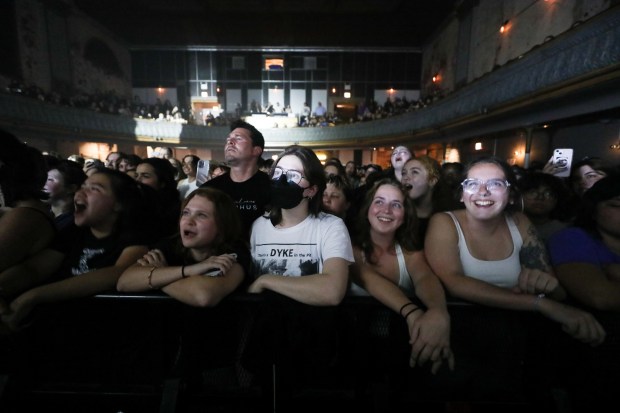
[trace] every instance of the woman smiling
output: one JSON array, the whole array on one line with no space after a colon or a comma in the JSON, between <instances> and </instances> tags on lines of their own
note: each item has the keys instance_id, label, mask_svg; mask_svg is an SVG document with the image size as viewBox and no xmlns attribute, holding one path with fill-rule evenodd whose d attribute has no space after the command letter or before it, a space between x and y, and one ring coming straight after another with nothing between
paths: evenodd
<instances>
[{"instance_id":1,"label":"woman smiling","mask_svg":"<svg viewBox=\"0 0 620 413\"><path fill-rule=\"evenodd\" d=\"M553 273L547 259L545 247L537 237L534 227L524 214L511 211L515 195L514 176L507 164L496 158L483 158L471 163L466 170L466 178L462 183L462 194L461 199L465 206L464 210L436 214L431 219L426 237L425 251L430 265L451 295L469 301L489 306L515 310L536 311L561 324L565 332L582 341L594 345L601 344L605 337L604 329L591 314L556 301L565 298L566 294Z\"/></svg>"},{"instance_id":2,"label":"woman smiling","mask_svg":"<svg viewBox=\"0 0 620 413\"><path fill-rule=\"evenodd\" d=\"M430 364L432 373L436 373L445 361L453 370L455 361L450 346L450 318L447 310L444 292L439 281L429 268L423 253L414 237L417 220L412 202L396 180L388 178L378 181L368 193L359 219L358 238L355 243L354 253L356 262L352 269L353 280L385 305L402 316L407 325L411 347L410 366Z\"/></svg>"}]
</instances>

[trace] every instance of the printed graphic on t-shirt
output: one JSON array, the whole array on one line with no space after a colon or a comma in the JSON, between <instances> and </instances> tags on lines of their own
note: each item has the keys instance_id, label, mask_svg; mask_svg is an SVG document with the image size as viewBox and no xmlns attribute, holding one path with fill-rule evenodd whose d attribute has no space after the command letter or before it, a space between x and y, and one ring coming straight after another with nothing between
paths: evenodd
<instances>
[{"instance_id":1,"label":"printed graphic on t-shirt","mask_svg":"<svg viewBox=\"0 0 620 413\"><path fill-rule=\"evenodd\" d=\"M90 268L89 262L92 258L102 254L106 251L103 248L97 249L84 248L81 255L80 255L78 268L73 267L71 270L72 275L78 275L86 273L96 269L97 268Z\"/></svg>"},{"instance_id":2,"label":"printed graphic on t-shirt","mask_svg":"<svg viewBox=\"0 0 620 413\"><path fill-rule=\"evenodd\" d=\"M309 244L284 244L270 243L268 244L257 244L255 247L255 265L259 275L266 274L275 274L289 276L301 276L319 273L319 259L317 253L317 246L315 243Z\"/></svg>"},{"instance_id":3,"label":"printed graphic on t-shirt","mask_svg":"<svg viewBox=\"0 0 620 413\"><path fill-rule=\"evenodd\" d=\"M235 201L237 208L241 211L247 210L248 211L257 211L258 207L255 200L250 199L246 199L240 198L240 199Z\"/></svg>"}]
</instances>

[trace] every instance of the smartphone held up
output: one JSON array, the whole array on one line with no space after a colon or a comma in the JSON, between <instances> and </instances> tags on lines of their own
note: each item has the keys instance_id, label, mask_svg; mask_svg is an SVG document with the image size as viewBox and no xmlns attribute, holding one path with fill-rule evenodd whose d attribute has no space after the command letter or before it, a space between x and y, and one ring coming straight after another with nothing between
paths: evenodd
<instances>
[{"instance_id":1,"label":"smartphone held up","mask_svg":"<svg viewBox=\"0 0 620 413\"><path fill-rule=\"evenodd\" d=\"M210 179L210 160L199 160L198 163L196 177L196 185L199 187Z\"/></svg>"},{"instance_id":2,"label":"smartphone held up","mask_svg":"<svg viewBox=\"0 0 620 413\"><path fill-rule=\"evenodd\" d=\"M572 163L573 155L573 148L557 148L553 150L553 154L546 167L545 171L555 176L560 177L567 177L570 175Z\"/></svg>"}]
</instances>

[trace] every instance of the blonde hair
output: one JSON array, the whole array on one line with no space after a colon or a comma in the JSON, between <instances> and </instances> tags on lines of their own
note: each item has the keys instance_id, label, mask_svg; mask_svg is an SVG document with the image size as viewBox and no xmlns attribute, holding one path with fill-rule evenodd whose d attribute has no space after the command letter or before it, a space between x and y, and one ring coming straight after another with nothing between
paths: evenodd
<instances>
[{"instance_id":1,"label":"blonde hair","mask_svg":"<svg viewBox=\"0 0 620 413\"><path fill-rule=\"evenodd\" d=\"M434 180L436 184L441 176L441 169L440 165L438 161L426 155L421 156L409 159L405 164L405 165L410 162L414 160L420 162L427 172L429 181Z\"/></svg>"}]
</instances>

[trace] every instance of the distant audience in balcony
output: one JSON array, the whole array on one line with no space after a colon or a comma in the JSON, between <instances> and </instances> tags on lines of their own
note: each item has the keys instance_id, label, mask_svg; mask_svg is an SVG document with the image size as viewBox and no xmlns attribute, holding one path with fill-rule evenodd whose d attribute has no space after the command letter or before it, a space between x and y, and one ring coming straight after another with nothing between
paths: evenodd
<instances>
[{"instance_id":1,"label":"distant audience in balcony","mask_svg":"<svg viewBox=\"0 0 620 413\"><path fill-rule=\"evenodd\" d=\"M40 101L68 107L87 109L100 113L111 114L142 119L158 119L161 113L163 120L170 122L187 123L190 119L189 111L183 107L175 106L168 100L162 103L159 98L151 105L142 102L138 96L134 96L133 100L120 96L114 91L102 92L98 91L93 94L77 93L71 96L65 96L55 92L45 92L41 87L34 85L26 85L14 79L5 89L7 93L19 95L36 99Z\"/></svg>"},{"instance_id":2,"label":"distant audience in balcony","mask_svg":"<svg viewBox=\"0 0 620 413\"><path fill-rule=\"evenodd\" d=\"M313 113L315 117L324 117L327 113L327 111L320 101L319 101L316 108L315 108Z\"/></svg>"},{"instance_id":3,"label":"distant audience in balcony","mask_svg":"<svg viewBox=\"0 0 620 413\"><path fill-rule=\"evenodd\" d=\"M163 102L158 98L151 104L143 102L138 95L132 99L118 95L115 91L97 92L90 94L79 92L71 96L66 96L56 92L47 92L35 85L25 85L18 81L14 80L4 89L6 93L20 95L62 106L87 109L100 113L111 114L137 119L186 124L201 124L207 126L229 126L235 121L244 118L242 111L232 109L230 113L223 112L217 116L210 113L206 115L195 113L182 106L175 106L167 99ZM359 103L353 116L345 116L337 111L329 112L322 102L318 102L313 112L310 107L305 101L303 110L298 115L300 127L313 127L336 126L359 122L381 119L403 114L427 106L443 97L437 94L432 94L420 100L409 101L406 97L388 97L382 106L372 99ZM250 105L250 114L266 113L271 114L293 114L293 110L289 104L273 106L269 103L265 109L253 99Z\"/></svg>"},{"instance_id":4,"label":"distant audience in balcony","mask_svg":"<svg viewBox=\"0 0 620 413\"><path fill-rule=\"evenodd\" d=\"M299 126L304 127L336 126L359 122L363 122L381 119L404 114L427 106L438 99L437 97L428 97L424 99L410 101L405 97L396 97L392 99L388 98L390 104L379 105L375 100L364 101L358 104L354 116L347 116L342 114L337 111L329 112L321 104L321 108L326 111L320 117L316 112L316 108L313 114L306 113L306 103L304 103L304 110L300 117Z\"/></svg>"}]
</instances>

